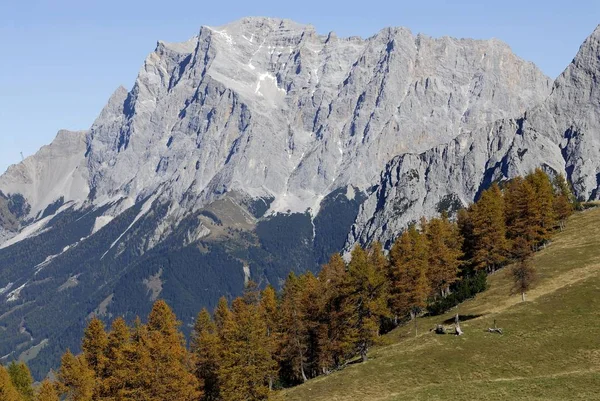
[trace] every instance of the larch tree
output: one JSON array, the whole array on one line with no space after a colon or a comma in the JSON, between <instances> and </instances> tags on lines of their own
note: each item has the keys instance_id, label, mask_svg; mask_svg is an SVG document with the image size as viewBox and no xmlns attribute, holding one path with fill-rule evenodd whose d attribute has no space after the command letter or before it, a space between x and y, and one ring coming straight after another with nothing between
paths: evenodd
<instances>
[{"instance_id":1,"label":"larch tree","mask_svg":"<svg viewBox=\"0 0 600 401\"><path fill-rule=\"evenodd\" d=\"M221 348L221 340L217 332L217 328L209 313L206 309L202 309L197 318L194 327L191 344L191 352L193 357L194 373L198 381L201 394L200 400L205 401L216 401L220 399L220 385L218 376Z\"/></svg>"},{"instance_id":2,"label":"larch tree","mask_svg":"<svg viewBox=\"0 0 600 401\"><path fill-rule=\"evenodd\" d=\"M434 297L440 296L444 299L449 293L449 289L452 284L458 280L459 267L461 263L462 254L462 239L456 225L450 222L446 214L439 218L435 218L427 223L425 231L428 243L428 248L429 264L427 274Z\"/></svg>"},{"instance_id":3,"label":"larch tree","mask_svg":"<svg viewBox=\"0 0 600 401\"><path fill-rule=\"evenodd\" d=\"M226 321L232 318L232 316L227 299L223 295L219 300L214 312L214 321L218 332L221 332L224 326Z\"/></svg>"},{"instance_id":4,"label":"larch tree","mask_svg":"<svg viewBox=\"0 0 600 401\"><path fill-rule=\"evenodd\" d=\"M483 191L481 198L471 207L474 242L475 246L472 263L476 270L481 270L485 269L488 273L493 272L503 264L506 260L508 245L506 238L506 225L503 195L498 185L494 183L488 190Z\"/></svg>"},{"instance_id":5,"label":"larch tree","mask_svg":"<svg viewBox=\"0 0 600 401\"><path fill-rule=\"evenodd\" d=\"M343 364L346 358L352 353L355 340L353 331L351 327L351 312L345 307L347 296L347 278L346 265L341 255L336 253L332 255L328 263L323 266L319 274L320 293L319 300L321 311L321 320L318 333L319 349L319 368L323 373L327 373Z\"/></svg>"},{"instance_id":6,"label":"larch tree","mask_svg":"<svg viewBox=\"0 0 600 401\"><path fill-rule=\"evenodd\" d=\"M415 335L417 335L417 322L416 317L427 304L427 299L431 291L427 276L428 266L428 248L425 236L417 230L412 224L399 238L394 244L390 252L391 268L393 272L391 294L391 310L397 316L404 316L408 314L415 323Z\"/></svg>"},{"instance_id":7,"label":"larch tree","mask_svg":"<svg viewBox=\"0 0 600 401\"><path fill-rule=\"evenodd\" d=\"M260 312L266 326L267 345L270 353L276 361L278 355L280 336L280 324L278 304L277 294L274 288L270 284L262 291L260 299ZM277 377L278 369L275 369L269 377L269 390L272 390Z\"/></svg>"},{"instance_id":8,"label":"larch tree","mask_svg":"<svg viewBox=\"0 0 600 401\"><path fill-rule=\"evenodd\" d=\"M511 272L513 279L513 291L520 293L523 303L526 299L526 292L530 290L536 278L536 274L535 270L531 264L530 261L532 253L529 243L525 238L519 237L515 240L514 253L517 261L512 268Z\"/></svg>"},{"instance_id":9,"label":"larch tree","mask_svg":"<svg viewBox=\"0 0 600 401\"><path fill-rule=\"evenodd\" d=\"M302 296L302 281L292 272L288 276L283 287L280 308L280 323L281 327L280 350L280 354L281 374L284 380L294 382L300 380L304 382L308 380L307 371L307 362L309 342L309 329L301 300Z\"/></svg>"},{"instance_id":10,"label":"larch tree","mask_svg":"<svg viewBox=\"0 0 600 401\"><path fill-rule=\"evenodd\" d=\"M56 391L55 385L47 379L43 380L38 389L37 394L35 398L36 401L59 401L58 393Z\"/></svg>"},{"instance_id":11,"label":"larch tree","mask_svg":"<svg viewBox=\"0 0 600 401\"><path fill-rule=\"evenodd\" d=\"M33 385L33 379L29 370L27 366L24 362L16 362L14 361L9 364L8 368L8 372L10 376L12 382L15 388L21 395L24 401L33 401L34 396Z\"/></svg>"},{"instance_id":12,"label":"larch tree","mask_svg":"<svg viewBox=\"0 0 600 401\"><path fill-rule=\"evenodd\" d=\"M4 366L0 365L0 400L5 401L24 401L21 395L17 390L13 384L8 372Z\"/></svg>"},{"instance_id":13,"label":"larch tree","mask_svg":"<svg viewBox=\"0 0 600 401\"><path fill-rule=\"evenodd\" d=\"M236 298L232 304L233 319L227 320L223 328L223 343L219 375L221 386L220 394L223 401L264 400L269 399L269 380L276 368L276 363L273 359L268 346L267 327L257 304L245 302L244 298Z\"/></svg>"},{"instance_id":14,"label":"larch tree","mask_svg":"<svg viewBox=\"0 0 600 401\"><path fill-rule=\"evenodd\" d=\"M574 197L566 180L563 174L558 174L554 180L555 196L553 206L556 217L559 223L560 231L564 230L565 225L567 218L574 212Z\"/></svg>"},{"instance_id":15,"label":"larch tree","mask_svg":"<svg viewBox=\"0 0 600 401\"><path fill-rule=\"evenodd\" d=\"M198 399L198 386L196 378L190 371L191 366L183 335L178 329L179 324L175 315L165 301L159 300L154 303L148 318L147 329L148 340L147 345L150 357L150 365L145 368L150 375L149 392L153 400L159 401L169 399L175 399L179 401L190 401Z\"/></svg>"},{"instance_id":16,"label":"larch tree","mask_svg":"<svg viewBox=\"0 0 600 401\"><path fill-rule=\"evenodd\" d=\"M104 390L103 388L106 368L109 361L105 355L108 343L108 338L102 321L95 317L89 323L84 332L82 343L82 348L83 354L88 364L89 368L93 370L95 376L94 399L97 399L103 395Z\"/></svg>"},{"instance_id":17,"label":"larch tree","mask_svg":"<svg viewBox=\"0 0 600 401\"><path fill-rule=\"evenodd\" d=\"M129 383L130 378L133 372L129 372L132 367L124 355L134 355L130 340L130 330L123 318L119 317L112 322L110 331L107 337L106 353L105 354L107 362L105 366L104 375L102 386L103 390L103 396L110 400L115 400L120 399L123 391Z\"/></svg>"},{"instance_id":18,"label":"larch tree","mask_svg":"<svg viewBox=\"0 0 600 401\"><path fill-rule=\"evenodd\" d=\"M535 204L537 211L538 221L535 223L538 228L537 237L537 244L544 244L548 241L557 221L556 215L554 209L554 189L551 181L547 174L542 169L538 168L525 178L531 185L535 194Z\"/></svg>"},{"instance_id":19,"label":"larch tree","mask_svg":"<svg viewBox=\"0 0 600 401\"><path fill-rule=\"evenodd\" d=\"M83 355L75 356L68 349L61 359L61 365L58 374L58 384L61 392L65 397L65 401L91 401L94 393L95 381L94 372L88 365L87 361Z\"/></svg>"},{"instance_id":20,"label":"larch tree","mask_svg":"<svg viewBox=\"0 0 600 401\"><path fill-rule=\"evenodd\" d=\"M372 257L361 246L357 246L352 250L351 260L348 266L348 280L349 292L347 302L352 314L354 328L356 332L356 350L365 362L368 358L368 351L378 337L381 317L387 315L387 281L383 269L378 268L371 262L378 257L375 253L381 249L372 250Z\"/></svg>"}]
</instances>

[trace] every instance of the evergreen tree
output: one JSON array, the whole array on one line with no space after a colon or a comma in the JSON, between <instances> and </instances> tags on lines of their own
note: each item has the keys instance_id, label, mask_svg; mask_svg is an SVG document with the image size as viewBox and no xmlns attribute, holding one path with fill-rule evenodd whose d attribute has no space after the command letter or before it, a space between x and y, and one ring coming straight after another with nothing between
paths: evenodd
<instances>
[{"instance_id":1,"label":"evergreen tree","mask_svg":"<svg viewBox=\"0 0 600 401\"><path fill-rule=\"evenodd\" d=\"M397 316L403 316L410 314L411 319L415 319L415 335L417 334L416 325L416 316L427 305L427 298L431 291L427 277L428 265L428 250L425 236L419 232L412 224L399 238L394 244L390 252L392 275L391 281L392 285L391 293L391 311Z\"/></svg>"},{"instance_id":2,"label":"evergreen tree","mask_svg":"<svg viewBox=\"0 0 600 401\"><path fill-rule=\"evenodd\" d=\"M428 242L429 265L427 274L434 297L440 295L443 299L448 295L450 286L458 280L458 276L460 261L463 255L461 250L462 246L462 239L456 225L451 223L445 214L440 218L433 218L426 226L426 235Z\"/></svg>"},{"instance_id":3,"label":"evergreen tree","mask_svg":"<svg viewBox=\"0 0 600 401\"><path fill-rule=\"evenodd\" d=\"M242 298L237 298L232 305L233 319L225 320L223 328L223 343L219 373L219 380L221 384L220 394L223 401L252 400L265 400L269 398L269 378L273 376L276 365L268 348L267 328L258 306L252 303L248 303Z\"/></svg>"},{"instance_id":4,"label":"evergreen tree","mask_svg":"<svg viewBox=\"0 0 600 401\"><path fill-rule=\"evenodd\" d=\"M373 345L379 333L380 317L387 315L387 291L386 286L387 282L384 272L384 265L376 266L373 261L380 262L381 247L372 248L368 253L358 245L352 250L352 259L348 266L348 285L350 289L348 297L348 305L352 311L353 324L356 331L356 349L363 361L366 361L369 348Z\"/></svg>"},{"instance_id":5,"label":"evergreen tree","mask_svg":"<svg viewBox=\"0 0 600 401\"><path fill-rule=\"evenodd\" d=\"M504 263L506 259L508 246L506 238L506 226L504 204L503 196L497 184L493 184L488 190L483 191L481 197L471 209L471 216L473 227L474 247L474 251L472 263L476 270L480 270L484 269L489 272L493 272Z\"/></svg>"},{"instance_id":6,"label":"evergreen tree","mask_svg":"<svg viewBox=\"0 0 600 401\"><path fill-rule=\"evenodd\" d=\"M8 372L4 366L0 365L0 400L5 401L24 401L22 397L13 384Z\"/></svg>"},{"instance_id":7,"label":"evergreen tree","mask_svg":"<svg viewBox=\"0 0 600 401\"><path fill-rule=\"evenodd\" d=\"M60 391L66 398L67 401L88 401L92 400L94 390L95 380L93 371L89 366L83 355L77 356L73 355L68 349L61 359L61 366L58 373L58 380Z\"/></svg>"},{"instance_id":8,"label":"evergreen tree","mask_svg":"<svg viewBox=\"0 0 600 401\"><path fill-rule=\"evenodd\" d=\"M59 401L59 398L53 383L46 379L40 384L35 401Z\"/></svg>"},{"instance_id":9,"label":"evergreen tree","mask_svg":"<svg viewBox=\"0 0 600 401\"><path fill-rule=\"evenodd\" d=\"M462 252L463 256L462 259L464 266L472 268L471 263L474 259L476 244L476 240L473 231L474 227L472 218L474 205L472 205L466 209L460 209L457 214L457 224L460 236L463 240L462 245Z\"/></svg>"},{"instance_id":10,"label":"evergreen tree","mask_svg":"<svg viewBox=\"0 0 600 401\"><path fill-rule=\"evenodd\" d=\"M208 401L216 401L220 399L220 384L218 378L219 365L221 349L221 341L218 335L216 325L206 309L202 309L195 322L191 345L191 350L193 357L195 375L198 380L202 395L199 400Z\"/></svg>"},{"instance_id":11,"label":"evergreen tree","mask_svg":"<svg viewBox=\"0 0 600 401\"><path fill-rule=\"evenodd\" d=\"M13 361L8 367L8 372L10 376L12 382L15 388L20 394L24 401L33 401L34 396L33 387L33 380L30 372L26 364L22 362L17 362L19 363Z\"/></svg>"}]
</instances>

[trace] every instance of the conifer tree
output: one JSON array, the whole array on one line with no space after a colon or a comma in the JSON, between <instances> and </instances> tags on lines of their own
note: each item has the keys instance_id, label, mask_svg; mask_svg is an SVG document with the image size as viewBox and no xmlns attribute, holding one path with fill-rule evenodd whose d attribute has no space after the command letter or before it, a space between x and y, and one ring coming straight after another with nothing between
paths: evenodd
<instances>
[{"instance_id":1,"label":"conifer tree","mask_svg":"<svg viewBox=\"0 0 600 401\"><path fill-rule=\"evenodd\" d=\"M58 380L60 391L65 397L66 401L88 401L92 400L94 390L95 380L93 371L88 365L83 355L77 356L73 355L68 349L61 359L61 366L58 373Z\"/></svg>"},{"instance_id":2,"label":"conifer tree","mask_svg":"<svg viewBox=\"0 0 600 401\"><path fill-rule=\"evenodd\" d=\"M513 290L521 294L523 303L525 300L526 292L529 291L535 280L535 270L530 262L532 252L528 242L525 238L520 237L515 240L514 252L517 261L511 271L514 283Z\"/></svg>"},{"instance_id":3,"label":"conifer tree","mask_svg":"<svg viewBox=\"0 0 600 401\"><path fill-rule=\"evenodd\" d=\"M107 335L105 331L103 322L95 316L89 323L84 332L82 343L82 350L89 367L94 371L97 377L102 377L107 360L105 353L108 342Z\"/></svg>"},{"instance_id":4,"label":"conifer tree","mask_svg":"<svg viewBox=\"0 0 600 401\"><path fill-rule=\"evenodd\" d=\"M231 311L230 311L227 299L223 295L219 300L214 312L214 320L219 334L222 330L226 321L232 318Z\"/></svg>"},{"instance_id":5,"label":"conifer tree","mask_svg":"<svg viewBox=\"0 0 600 401\"><path fill-rule=\"evenodd\" d=\"M280 324L277 295L275 290L270 284L261 292L260 307L260 312L266 326L267 346L274 360L277 359L279 348L280 334L279 330ZM274 383L277 378L277 369L275 369L269 378L269 390L273 390Z\"/></svg>"},{"instance_id":6,"label":"conifer tree","mask_svg":"<svg viewBox=\"0 0 600 401\"><path fill-rule=\"evenodd\" d=\"M393 313L398 316L404 316L408 313L415 323L415 335L417 335L417 323L416 318L418 314L427 304L427 298L431 291L427 276L428 266L428 252L426 239L424 235L419 232L413 224L400 237L394 244L390 252L391 263L393 271L391 297L391 308Z\"/></svg>"},{"instance_id":7,"label":"conifer tree","mask_svg":"<svg viewBox=\"0 0 600 401\"><path fill-rule=\"evenodd\" d=\"M538 244L547 242L557 222L554 207L554 189L551 181L547 174L542 169L537 168L532 174L528 175L526 179L531 185L535 194L535 205L537 209L537 215L539 220L535 222L538 229L536 240Z\"/></svg>"},{"instance_id":8,"label":"conifer tree","mask_svg":"<svg viewBox=\"0 0 600 401\"><path fill-rule=\"evenodd\" d=\"M562 174L558 174L554 180L555 194L553 208L561 230L563 230L567 219L573 212L574 208L574 198L565 177Z\"/></svg>"},{"instance_id":9,"label":"conifer tree","mask_svg":"<svg viewBox=\"0 0 600 401\"><path fill-rule=\"evenodd\" d=\"M108 363L105 364L104 378L102 382L102 396L109 400L118 400L129 384L131 376L135 367L131 365L124 355L130 355L134 354L130 340L130 330L123 318L119 317L112 322L111 329L107 336L106 357Z\"/></svg>"},{"instance_id":10,"label":"conifer tree","mask_svg":"<svg viewBox=\"0 0 600 401\"><path fill-rule=\"evenodd\" d=\"M195 376L190 373L190 365L189 356L185 347L183 334L178 329L179 323L174 314L165 301L159 299L154 305L148 319L147 330L148 337L147 346L150 358L150 365L144 368L149 372L149 383L148 393L152 397L147 401L158 400L175 399L181 401L190 401L198 399L198 386Z\"/></svg>"},{"instance_id":11,"label":"conifer tree","mask_svg":"<svg viewBox=\"0 0 600 401\"><path fill-rule=\"evenodd\" d=\"M475 246L472 263L474 267L478 270L484 269L489 272L493 272L504 263L506 259L508 246L506 238L506 226L504 204L503 196L497 184L493 184L488 190L483 191L481 197L471 209L474 241Z\"/></svg>"},{"instance_id":12,"label":"conifer tree","mask_svg":"<svg viewBox=\"0 0 600 401\"><path fill-rule=\"evenodd\" d=\"M350 291L348 297L348 305L352 311L353 324L356 332L356 349L363 361L367 361L369 348L373 345L379 333L380 317L387 315L387 291L386 286L387 282L384 272L383 266L377 267L371 262L379 259L380 247L372 249L367 253L361 246L356 246L352 252L352 258L348 266L348 284Z\"/></svg>"},{"instance_id":13,"label":"conifer tree","mask_svg":"<svg viewBox=\"0 0 600 401\"><path fill-rule=\"evenodd\" d=\"M223 401L252 400L265 400L269 398L269 378L273 375L276 365L268 348L266 323L262 318L258 305L245 302L244 298L237 298L232 305L233 319L225 320L223 328L223 343L219 373L219 380L221 384L220 394Z\"/></svg>"},{"instance_id":14,"label":"conifer tree","mask_svg":"<svg viewBox=\"0 0 600 401\"><path fill-rule=\"evenodd\" d=\"M30 372L27 366L24 362L18 362L13 361L8 367L8 372L10 376L12 382L15 388L20 394L24 401L33 401L34 396L33 387L33 380Z\"/></svg>"},{"instance_id":15,"label":"conifer tree","mask_svg":"<svg viewBox=\"0 0 600 401\"><path fill-rule=\"evenodd\" d=\"M319 278L321 318L318 335L319 349L319 369L325 373L341 365L347 357L351 354L355 340L351 326L351 312L346 308L347 290L347 278L346 265L340 254L333 254L328 263L323 266L319 274Z\"/></svg>"},{"instance_id":16,"label":"conifer tree","mask_svg":"<svg viewBox=\"0 0 600 401\"><path fill-rule=\"evenodd\" d=\"M59 401L59 398L55 388L54 384L47 379L40 384L37 394L35 398L36 401Z\"/></svg>"},{"instance_id":17,"label":"conifer tree","mask_svg":"<svg viewBox=\"0 0 600 401\"><path fill-rule=\"evenodd\" d=\"M109 362L105 354L108 343L107 335L105 331L103 322L95 316L89 323L84 332L82 343L82 351L88 365L94 373L95 377L94 394L93 399L98 399L103 395L104 387L105 371Z\"/></svg>"},{"instance_id":18,"label":"conifer tree","mask_svg":"<svg viewBox=\"0 0 600 401\"><path fill-rule=\"evenodd\" d=\"M441 218L433 218L426 226L426 235L428 242L429 267L427 273L431 288L434 296L446 297L449 291L450 285L458 280L458 276L460 261L462 257L462 240L457 226L449 221L448 217L444 214Z\"/></svg>"},{"instance_id":19,"label":"conifer tree","mask_svg":"<svg viewBox=\"0 0 600 401\"><path fill-rule=\"evenodd\" d=\"M465 267L473 267L469 265L473 261L476 247L475 237L473 231L474 228L472 218L474 205L472 205L468 208L459 210L457 214L457 224L460 236L463 240L462 245L463 263Z\"/></svg>"},{"instance_id":20,"label":"conifer tree","mask_svg":"<svg viewBox=\"0 0 600 401\"><path fill-rule=\"evenodd\" d=\"M9 374L5 367L0 364L0 400L5 401L24 401L22 397L15 387L12 382Z\"/></svg>"},{"instance_id":21,"label":"conifer tree","mask_svg":"<svg viewBox=\"0 0 600 401\"><path fill-rule=\"evenodd\" d=\"M193 356L194 368L194 374L198 380L201 394L200 400L207 401L216 401L220 399L220 385L218 377L219 365L221 349L221 341L218 335L216 325L206 309L202 309L195 322L191 345L191 351Z\"/></svg>"}]
</instances>

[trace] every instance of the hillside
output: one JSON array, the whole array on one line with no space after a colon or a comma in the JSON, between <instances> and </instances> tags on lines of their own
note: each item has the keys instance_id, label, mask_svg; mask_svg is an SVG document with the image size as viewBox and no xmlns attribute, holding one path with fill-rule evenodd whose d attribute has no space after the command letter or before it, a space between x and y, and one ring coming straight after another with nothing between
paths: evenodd
<instances>
[{"instance_id":1,"label":"hillside","mask_svg":"<svg viewBox=\"0 0 600 401\"><path fill-rule=\"evenodd\" d=\"M277 400L403 400L414 399L491 400L524 399L531 400L598 399L600 387L600 300L597 295L600 288L600 208L573 215L564 232L557 235L550 246L536 255L533 262L538 272L538 284L528 295L528 301L521 304L519 295L510 295L511 284L507 268L488 278L490 289L443 316L419 319L420 336L413 338L412 327L402 327L390 333L382 340L387 343L372 351L368 362L349 366L342 371L312 380L303 385L281 392ZM437 335L427 330L456 314L473 317L461 323L465 336ZM504 331L503 335L486 333L487 328L493 326L494 319Z\"/></svg>"}]
</instances>

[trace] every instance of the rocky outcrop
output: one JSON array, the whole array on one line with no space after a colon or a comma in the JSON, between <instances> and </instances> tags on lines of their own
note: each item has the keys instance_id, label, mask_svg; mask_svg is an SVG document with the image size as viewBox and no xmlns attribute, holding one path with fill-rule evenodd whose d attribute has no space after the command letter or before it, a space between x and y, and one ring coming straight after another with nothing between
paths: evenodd
<instances>
[{"instance_id":1,"label":"rocky outcrop","mask_svg":"<svg viewBox=\"0 0 600 401\"><path fill-rule=\"evenodd\" d=\"M348 249L356 242L365 243L377 240L389 243L410 223L417 221L422 216L430 217L443 210L450 210L467 205L475 199L478 193L492 182L527 174L537 167L542 167L551 174L562 173L568 177L578 198L585 200L600 199L600 91L598 77L600 73L600 26L583 44L574 60L557 79L548 98L541 104L524 113L520 118L502 120L460 136L448 143L419 154L406 154L394 158L386 167L375 190L363 205L349 236Z\"/></svg>"}]
</instances>

